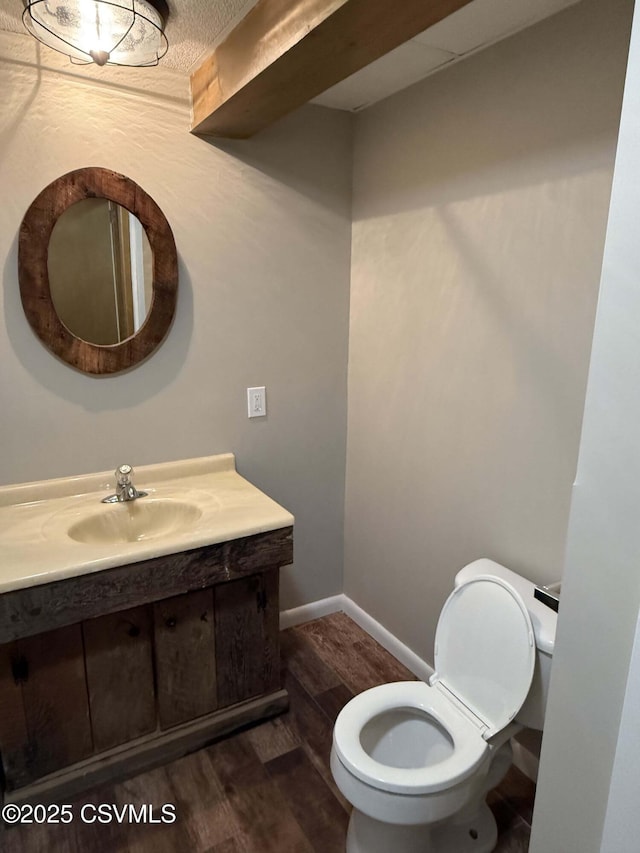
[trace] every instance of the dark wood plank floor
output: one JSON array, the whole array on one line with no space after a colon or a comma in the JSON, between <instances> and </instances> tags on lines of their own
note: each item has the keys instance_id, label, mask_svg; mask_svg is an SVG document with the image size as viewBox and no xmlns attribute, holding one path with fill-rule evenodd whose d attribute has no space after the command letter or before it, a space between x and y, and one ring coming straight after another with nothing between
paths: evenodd
<instances>
[{"instance_id":1,"label":"dark wood plank floor","mask_svg":"<svg viewBox=\"0 0 640 853\"><path fill-rule=\"evenodd\" d=\"M175 762L116 785L102 787L72 801L74 820L70 825L0 828L0 851L10 853L198 853L343 853L349 807L335 786L329 768L332 725L339 710L356 693L381 683L412 678L411 673L341 612L281 633L285 683L292 703L286 714L231 736ZM500 829L497 853L525 853L528 849L534 785L513 767L499 788L491 792L489 800ZM90 819L96 814L92 807L104 803L120 807L153 805L156 820L164 803L175 806L176 821L170 824L81 822L81 807Z\"/></svg>"}]
</instances>

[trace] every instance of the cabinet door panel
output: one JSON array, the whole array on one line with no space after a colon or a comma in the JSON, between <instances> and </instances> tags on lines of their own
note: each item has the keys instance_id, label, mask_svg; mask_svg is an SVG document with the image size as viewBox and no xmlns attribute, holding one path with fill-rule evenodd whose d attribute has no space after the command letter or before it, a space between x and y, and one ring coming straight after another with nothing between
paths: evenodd
<instances>
[{"instance_id":1,"label":"cabinet door panel","mask_svg":"<svg viewBox=\"0 0 640 853\"><path fill-rule=\"evenodd\" d=\"M280 689L282 684L280 665L279 620L280 613L279 598L279 568L265 572L261 575L264 593L263 638L264 670L263 692L272 692Z\"/></svg>"},{"instance_id":2,"label":"cabinet door panel","mask_svg":"<svg viewBox=\"0 0 640 853\"><path fill-rule=\"evenodd\" d=\"M105 750L153 731L156 727L156 718L151 637L151 614L149 607L139 607L83 622L87 680L95 751Z\"/></svg>"},{"instance_id":3,"label":"cabinet door panel","mask_svg":"<svg viewBox=\"0 0 640 853\"><path fill-rule=\"evenodd\" d=\"M278 607L278 569L217 585L214 590L216 618L216 652L218 683L218 705L222 707L277 689L279 684Z\"/></svg>"},{"instance_id":4,"label":"cabinet door panel","mask_svg":"<svg viewBox=\"0 0 640 853\"><path fill-rule=\"evenodd\" d=\"M161 729L165 729L216 710L215 640L214 633L213 594L210 588L164 600L154 604L154 624L158 709Z\"/></svg>"},{"instance_id":5,"label":"cabinet door panel","mask_svg":"<svg viewBox=\"0 0 640 853\"><path fill-rule=\"evenodd\" d=\"M93 752L85 672L81 626L78 624L20 640L16 644L22 671L22 695L29 742L27 766L30 777L35 779L87 757Z\"/></svg>"},{"instance_id":6,"label":"cabinet door panel","mask_svg":"<svg viewBox=\"0 0 640 853\"><path fill-rule=\"evenodd\" d=\"M30 778L28 767L28 731L22 696L21 677L21 663L16 643L0 645L0 751L5 780L9 790L27 783Z\"/></svg>"}]
</instances>

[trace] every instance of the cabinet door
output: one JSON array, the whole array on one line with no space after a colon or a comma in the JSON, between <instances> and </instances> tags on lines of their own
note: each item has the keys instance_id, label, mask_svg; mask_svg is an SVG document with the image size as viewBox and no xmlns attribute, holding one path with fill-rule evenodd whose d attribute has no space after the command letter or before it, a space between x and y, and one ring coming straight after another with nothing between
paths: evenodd
<instances>
[{"instance_id":1,"label":"cabinet door","mask_svg":"<svg viewBox=\"0 0 640 853\"><path fill-rule=\"evenodd\" d=\"M94 747L99 752L154 731L156 727L156 717L151 636L151 607L144 606L85 621L83 625L87 679Z\"/></svg>"},{"instance_id":2,"label":"cabinet door","mask_svg":"<svg viewBox=\"0 0 640 853\"><path fill-rule=\"evenodd\" d=\"M217 675L218 681L218 704L221 708L252 697L277 690L280 686L279 655L278 568L218 585L214 588Z\"/></svg>"},{"instance_id":3,"label":"cabinet door","mask_svg":"<svg viewBox=\"0 0 640 853\"><path fill-rule=\"evenodd\" d=\"M208 588L167 599L154 604L154 628L156 663L158 712L162 730L216 710L216 686L213 596L212 589Z\"/></svg>"},{"instance_id":4,"label":"cabinet door","mask_svg":"<svg viewBox=\"0 0 640 853\"><path fill-rule=\"evenodd\" d=\"M29 740L22 696L22 680L25 668L19 657L16 643L8 643L0 646L0 751L7 788L11 790L27 783L31 778L28 761L29 755Z\"/></svg>"},{"instance_id":5,"label":"cabinet door","mask_svg":"<svg viewBox=\"0 0 640 853\"><path fill-rule=\"evenodd\" d=\"M0 688L4 697L0 700L1 713L6 713L8 704L12 707L0 723L0 745L7 789L11 790L37 778L79 761L93 753L81 631L80 625L74 625L18 641L3 649Z\"/></svg>"}]
</instances>

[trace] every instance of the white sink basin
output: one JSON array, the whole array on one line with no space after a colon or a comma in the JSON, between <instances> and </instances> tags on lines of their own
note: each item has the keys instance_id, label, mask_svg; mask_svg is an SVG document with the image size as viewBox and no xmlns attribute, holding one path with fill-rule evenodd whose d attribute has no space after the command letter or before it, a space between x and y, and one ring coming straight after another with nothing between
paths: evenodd
<instances>
[{"instance_id":1,"label":"white sink basin","mask_svg":"<svg viewBox=\"0 0 640 853\"><path fill-rule=\"evenodd\" d=\"M149 494L131 502L104 504L101 499L113 493L115 487L113 470L91 474L0 487L0 592L56 581L291 526L294 522L293 516L237 473L233 454L221 455L135 467L134 485Z\"/></svg>"},{"instance_id":2,"label":"white sink basin","mask_svg":"<svg viewBox=\"0 0 640 853\"><path fill-rule=\"evenodd\" d=\"M71 525L68 531L68 536L75 541L90 544L116 544L146 540L177 534L195 523L202 514L202 510L195 505L174 500L140 498L134 501L106 505L97 512Z\"/></svg>"}]
</instances>

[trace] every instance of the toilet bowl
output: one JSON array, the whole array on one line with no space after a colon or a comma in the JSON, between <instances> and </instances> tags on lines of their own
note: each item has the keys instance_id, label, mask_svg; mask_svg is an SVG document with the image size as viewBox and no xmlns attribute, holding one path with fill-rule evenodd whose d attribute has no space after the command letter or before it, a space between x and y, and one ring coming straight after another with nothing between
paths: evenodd
<instances>
[{"instance_id":1,"label":"toilet bowl","mask_svg":"<svg viewBox=\"0 0 640 853\"><path fill-rule=\"evenodd\" d=\"M530 692L538 655L527 586L508 582L512 572L487 560L480 560L463 570L461 579L443 607L436 630L435 671L428 684L420 681L391 683L369 689L351 700L341 711L334 726L331 767L336 784L353 807L347 838L347 853L471 853L489 853L496 844L496 824L485 801L486 793L498 783L511 763L510 737L523 726L514 721ZM545 613L536 613L536 624L549 622Z\"/></svg>"}]
</instances>

